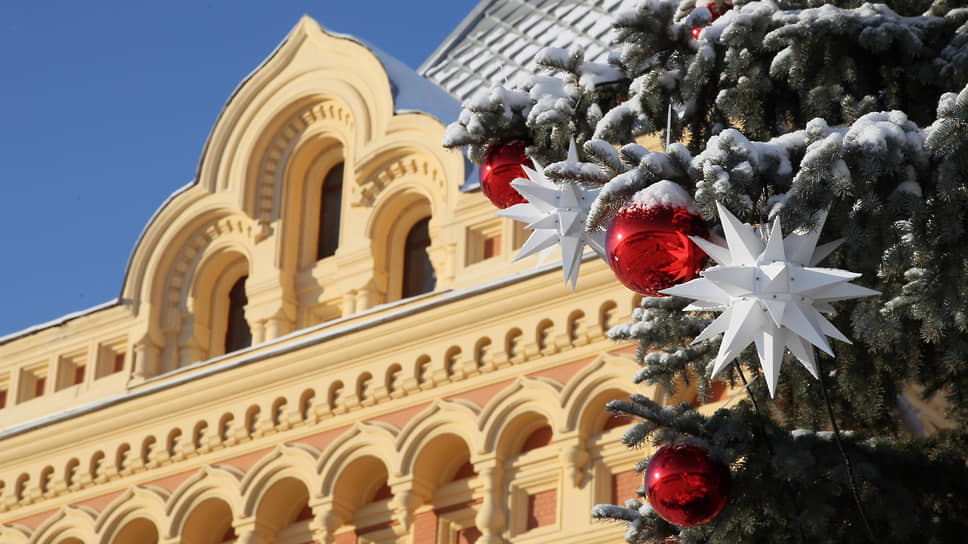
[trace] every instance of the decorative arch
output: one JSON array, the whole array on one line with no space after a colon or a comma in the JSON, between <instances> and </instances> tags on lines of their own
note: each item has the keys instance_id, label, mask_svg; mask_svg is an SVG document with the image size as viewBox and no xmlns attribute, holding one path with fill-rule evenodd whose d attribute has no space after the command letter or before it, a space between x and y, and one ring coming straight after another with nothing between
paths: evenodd
<instances>
[{"instance_id":1,"label":"decorative arch","mask_svg":"<svg viewBox=\"0 0 968 544\"><path fill-rule=\"evenodd\" d=\"M384 190L392 184L396 185L406 180L415 187L420 187L422 192L429 197L432 204L432 211L438 211L438 202L442 202L442 198L445 193L445 181L438 161L433 157L420 150L409 148L400 148L392 150L380 150L373 160L361 165L359 175L351 193L351 206L374 207Z\"/></svg>"},{"instance_id":2,"label":"decorative arch","mask_svg":"<svg viewBox=\"0 0 968 544\"><path fill-rule=\"evenodd\" d=\"M375 289L387 301L400 300L402 291L405 245L410 230L421 220L429 218L428 229L431 241L428 254L439 279L444 275L443 264L439 258L435 260L435 248L441 245L439 226L433 212L433 207L430 195L417 185L405 180L381 194L368 221L365 231L370 244L375 274L374 279Z\"/></svg>"},{"instance_id":3,"label":"decorative arch","mask_svg":"<svg viewBox=\"0 0 968 544\"><path fill-rule=\"evenodd\" d=\"M180 485L167 500L165 508L166 520L168 521L167 534L173 537L181 536L190 515L207 501L211 499L216 499L226 503L233 514L241 511L240 482L243 474L239 469L228 466L212 467L207 465Z\"/></svg>"},{"instance_id":4,"label":"decorative arch","mask_svg":"<svg viewBox=\"0 0 968 544\"><path fill-rule=\"evenodd\" d=\"M300 180L311 167L312 162L328 149L337 148L339 160L344 158L344 150L353 139L354 131L353 115L345 102L336 97L315 95L298 99L285 111L278 114L272 126L265 129L272 131L272 135L258 152L253 155L258 164L250 165L250 169L255 171L254 182L249 184L244 209L261 225L268 225L283 216L286 205L283 201L286 183ZM322 166L327 167L338 162L334 156ZM298 195L302 191L293 191L292 195ZM262 228L260 236L267 234Z\"/></svg>"},{"instance_id":5,"label":"decorative arch","mask_svg":"<svg viewBox=\"0 0 968 544\"><path fill-rule=\"evenodd\" d=\"M481 451L483 444L480 433L474 432L478 425L479 408L469 401L436 399L431 405L411 419L404 427L397 438L396 451L400 451L400 474L404 476L412 474L417 458L424 447L437 437L448 434L460 437L468 447L472 453Z\"/></svg>"},{"instance_id":6,"label":"decorative arch","mask_svg":"<svg viewBox=\"0 0 968 544\"><path fill-rule=\"evenodd\" d=\"M157 544L161 539L160 527L145 517L138 517L123 525L117 532L113 541L109 544Z\"/></svg>"},{"instance_id":7,"label":"decorative arch","mask_svg":"<svg viewBox=\"0 0 968 544\"><path fill-rule=\"evenodd\" d=\"M321 455L317 463L317 471L320 475L319 487L311 491L323 496L332 496L337 481L347 467L355 461L364 457L373 457L383 461L389 474L399 472L399 463L396 445L396 430L391 424L379 422L366 423L356 422L354 426L334 441ZM391 458L386 458L388 452L393 452Z\"/></svg>"},{"instance_id":8,"label":"decorative arch","mask_svg":"<svg viewBox=\"0 0 968 544\"><path fill-rule=\"evenodd\" d=\"M123 493L112 501L100 514L97 518L94 528L99 537L98 544L114 544L130 524L139 520L146 520L154 526L158 533L159 537L165 536L162 531L167 524L165 509L165 503L169 495L166 490L152 486L135 486L129 488Z\"/></svg>"},{"instance_id":9,"label":"decorative arch","mask_svg":"<svg viewBox=\"0 0 968 544\"><path fill-rule=\"evenodd\" d=\"M610 391L626 391L624 397L628 397L628 380L639 368L635 361L626 357L603 353L573 376L561 391L562 406L565 417L565 424L568 429L577 429L582 440L590 435L593 421L604 412L604 405L594 401L603 399L602 395Z\"/></svg>"},{"instance_id":10,"label":"decorative arch","mask_svg":"<svg viewBox=\"0 0 968 544\"><path fill-rule=\"evenodd\" d=\"M186 277L172 277L172 284L185 284L184 290L169 290L165 308L169 315L168 321L182 323L179 333L178 343L182 352L178 357L180 365L207 358L223 354L225 349L224 340L227 328L228 300L229 293L236 281L252 273L253 253L252 226L251 221L234 214L213 223L200 234L198 253L193 257L188 257L192 252L182 252L185 259Z\"/></svg>"},{"instance_id":11,"label":"decorative arch","mask_svg":"<svg viewBox=\"0 0 968 544\"><path fill-rule=\"evenodd\" d=\"M29 541L29 531L21 526L12 526L0 525L0 542L4 542L6 544L27 544Z\"/></svg>"},{"instance_id":12,"label":"decorative arch","mask_svg":"<svg viewBox=\"0 0 968 544\"><path fill-rule=\"evenodd\" d=\"M57 544L74 541L80 543L94 542L96 538L94 523L97 512L92 508L84 506L64 506L54 514L46 519L34 532L27 542L31 544Z\"/></svg>"},{"instance_id":13,"label":"decorative arch","mask_svg":"<svg viewBox=\"0 0 968 544\"><path fill-rule=\"evenodd\" d=\"M317 465L320 454L319 450L309 445L299 444L288 445L280 444L270 453L257 462L242 480L240 488L242 499L241 515L245 517L255 516L261 502L274 485L286 479L294 478L304 483L308 490L319 489L321 485L320 476L317 470Z\"/></svg>"},{"instance_id":14,"label":"decorative arch","mask_svg":"<svg viewBox=\"0 0 968 544\"><path fill-rule=\"evenodd\" d=\"M281 44L258 69L242 82L223 108L207 140L193 183L175 193L156 213L138 241L127 270L121 296L139 315L141 302L148 299L141 286L154 283L159 270L164 270L156 249L170 246L170 231L183 217L196 214L200 203L219 201L251 219L256 244L274 234L275 222L284 216L283 188L294 151L322 137L341 143L346 160L348 202L358 207L374 206L387 188L398 184L401 179L425 179L426 186L435 188L434 208L445 203L444 193L464 176L464 160L460 153L439 147L446 127L429 114L396 114L394 86L379 56L355 39L327 34L316 22L304 16ZM272 264L282 270L281 261Z\"/></svg>"},{"instance_id":15,"label":"decorative arch","mask_svg":"<svg viewBox=\"0 0 968 544\"><path fill-rule=\"evenodd\" d=\"M505 456L511 447L509 442L515 432L524 430L512 428L510 424L515 422L520 414L535 413L543 417L552 428L555 434L567 430L559 410L553 410L548 408L560 406L559 394L560 386L553 380L542 378L519 377L514 383L497 394L484 408L479 416L479 427L483 432L483 453L494 452L500 457Z\"/></svg>"}]
</instances>

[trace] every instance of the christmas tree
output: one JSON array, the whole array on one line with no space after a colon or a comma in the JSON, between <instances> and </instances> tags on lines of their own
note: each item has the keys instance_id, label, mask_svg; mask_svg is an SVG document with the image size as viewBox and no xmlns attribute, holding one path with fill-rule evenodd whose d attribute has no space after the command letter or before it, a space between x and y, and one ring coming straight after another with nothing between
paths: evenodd
<instances>
[{"instance_id":1,"label":"christmas tree","mask_svg":"<svg viewBox=\"0 0 968 544\"><path fill-rule=\"evenodd\" d=\"M680 296L645 296L630 322L610 331L613 340L638 342L641 368L633 380L673 389L697 381L701 397L712 389L712 374L741 391L735 403L706 417L689 404L663 407L638 394L607 407L637 419L623 439L629 447L664 446L660 452L697 456L708 467L696 485L714 494L662 505L662 486L645 486L623 505L598 505L594 517L628 523L627 542L963 542L968 536L968 244L963 243L968 221L968 11L959 0L890 0L884 4L849 0L643 0L617 13L613 24L619 38L606 64L586 61L581 50L545 49L538 62L549 70L519 88L494 87L466 104L459 120L448 127L445 146L465 148L471 160L492 167L491 152L520 146L539 168L530 187L515 182L525 197L569 183L598 196L584 209L584 235L544 236L542 248L559 239L564 255L604 237L610 245L639 209L650 209L651 221L666 224L670 238L649 249L680 265L677 270L645 270L656 257L610 248L607 257L623 282L648 295L666 291ZM925 435L904 392L944 397L951 428ZM689 270L695 254L711 257L699 279ZM665 205L684 212L689 221L657 218ZM535 220L538 215L514 213L523 203L507 209L507 216ZM813 281L816 288L798 292L792 280ZM641 144L655 135L662 139L650 149ZM578 153L565 160L572 138Z\"/></svg>"}]
</instances>

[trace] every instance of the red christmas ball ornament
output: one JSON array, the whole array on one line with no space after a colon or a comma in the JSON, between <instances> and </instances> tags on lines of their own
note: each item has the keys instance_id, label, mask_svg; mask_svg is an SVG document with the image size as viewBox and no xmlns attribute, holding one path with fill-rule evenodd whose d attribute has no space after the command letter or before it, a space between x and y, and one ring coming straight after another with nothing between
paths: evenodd
<instances>
[{"instance_id":1,"label":"red christmas ball ornament","mask_svg":"<svg viewBox=\"0 0 968 544\"><path fill-rule=\"evenodd\" d=\"M519 140L495 143L489 146L484 156L479 170L481 187L484 194L493 204L502 209L509 207L515 204L528 202L509 183L515 179L527 177L521 165L533 168L533 163L525 154L526 142Z\"/></svg>"},{"instance_id":2,"label":"red christmas ball ornament","mask_svg":"<svg viewBox=\"0 0 968 544\"><path fill-rule=\"evenodd\" d=\"M695 7L705 7L710 11L711 15L710 23L719 18L724 12L729 10L733 7L732 4L725 2L722 3L722 12L720 12L715 0L696 0ZM694 27L691 32L693 39L698 39L703 27Z\"/></svg>"},{"instance_id":3,"label":"red christmas ball ornament","mask_svg":"<svg viewBox=\"0 0 968 544\"><path fill-rule=\"evenodd\" d=\"M640 294L650 296L660 296L659 291L696 278L706 261L706 255L688 236L708 237L708 229L688 193L677 184L670 181L660 181L639 192L620 209L610 224L606 236L606 255L612 271L623 285Z\"/></svg>"},{"instance_id":4,"label":"red christmas ball ornament","mask_svg":"<svg viewBox=\"0 0 968 544\"><path fill-rule=\"evenodd\" d=\"M691 527L709 522L721 512L729 497L731 478L728 467L710 459L705 448L689 444L661 447L650 461L646 470L645 483L649 503L659 516L671 524L683 527Z\"/></svg>"}]
</instances>

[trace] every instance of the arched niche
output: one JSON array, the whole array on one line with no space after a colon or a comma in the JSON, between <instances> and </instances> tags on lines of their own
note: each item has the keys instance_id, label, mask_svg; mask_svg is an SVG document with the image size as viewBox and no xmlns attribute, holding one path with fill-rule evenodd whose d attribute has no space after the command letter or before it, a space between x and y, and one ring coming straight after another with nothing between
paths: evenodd
<instances>
[{"instance_id":1,"label":"arched niche","mask_svg":"<svg viewBox=\"0 0 968 544\"><path fill-rule=\"evenodd\" d=\"M403 287L403 276L407 238L413 228L418 222L429 218L428 229L432 248L441 242L435 239L439 234L439 229L433 219L431 201L419 191L413 188L399 187L376 207L366 231L370 241L374 268L374 288L385 302L397 301L402 297ZM443 271L438 269L439 263L435 263L432 253L430 259L438 278L443 275Z\"/></svg>"},{"instance_id":2,"label":"arched niche","mask_svg":"<svg viewBox=\"0 0 968 544\"><path fill-rule=\"evenodd\" d=\"M471 498L470 479L477 475L471 461L470 449L464 439L456 434L444 433L436 436L427 442L417 454L413 468L415 487L422 488L427 496L423 500L432 500L435 507L448 506L459 499L467 500Z\"/></svg>"},{"instance_id":3,"label":"arched niche","mask_svg":"<svg viewBox=\"0 0 968 544\"><path fill-rule=\"evenodd\" d=\"M165 503L169 493L161 488L136 486L129 488L109 504L99 515L95 526L99 539L97 544L154 544L158 542L163 531L161 527L166 526Z\"/></svg>"},{"instance_id":4,"label":"arched niche","mask_svg":"<svg viewBox=\"0 0 968 544\"><path fill-rule=\"evenodd\" d=\"M332 495L334 510L339 513L343 526L352 526L357 535L366 535L376 530L387 527L393 518L393 510L390 503L393 495L388 482L389 472L383 460L371 455L363 455L353 460L341 470L336 479Z\"/></svg>"},{"instance_id":5,"label":"arched niche","mask_svg":"<svg viewBox=\"0 0 968 544\"><path fill-rule=\"evenodd\" d=\"M493 451L499 459L506 459L518 452L529 434L538 428L548 424L555 434L566 428L561 420L561 402L559 396L559 386L549 379L519 377L514 383L501 391L486 404L479 417L483 431L484 441L482 451Z\"/></svg>"},{"instance_id":6,"label":"arched niche","mask_svg":"<svg viewBox=\"0 0 968 544\"><path fill-rule=\"evenodd\" d=\"M222 355L226 352L226 334L228 330L232 290L242 278L248 277L250 272L249 257L236 246L228 245L224 247L215 247L200 266L194 279L189 300L189 311L192 317L183 329L179 339L179 366L190 364L193 358L202 360Z\"/></svg>"},{"instance_id":7,"label":"arched niche","mask_svg":"<svg viewBox=\"0 0 968 544\"><path fill-rule=\"evenodd\" d=\"M386 487L389 474L385 463L379 458L370 455L357 458L344 468L338 476L333 489L333 497L336 502L353 511L365 505L373 502L387 499L385 487Z\"/></svg>"},{"instance_id":8,"label":"arched niche","mask_svg":"<svg viewBox=\"0 0 968 544\"><path fill-rule=\"evenodd\" d=\"M254 251L253 222L249 218L225 207L224 202L210 202L199 206L186 217L173 219L163 246L159 247L149 274L149 285L144 288L150 295L151 304L143 309L131 334L134 338L134 376L140 378L153 376L224 352L223 337L213 342L213 328L219 328L222 300L238 278L249 273Z\"/></svg>"},{"instance_id":9,"label":"arched niche","mask_svg":"<svg viewBox=\"0 0 968 544\"><path fill-rule=\"evenodd\" d=\"M180 534L181 541L196 544L218 544L235 538L232 525L233 513L228 503L219 498L211 497L198 504L193 510L189 512Z\"/></svg>"},{"instance_id":10,"label":"arched niche","mask_svg":"<svg viewBox=\"0 0 968 544\"><path fill-rule=\"evenodd\" d=\"M549 444L553 441L554 434L549 421L542 413L535 411L525 411L515 416L503 426L497 445L498 457L505 459L509 466L521 455Z\"/></svg>"},{"instance_id":11,"label":"arched niche","mask_svg":"<svg viewBox=\"0 0 968 544\"><path fill-rule=\"evenodd\" d=\"M84 544L95 541L94 519L97 511L85 506L79 507L65 506L46 519L34 532L29 539L30 544Z\"/></svg>"},{"instance_id":12,"label":"arched niche","mask_svg":"<svg viewBox=\"0 0 968 544\"><path fill-rule=\"evenodd\" d=\"M295 477L287 477L274 482L267 490L260 493L260 499L255 514L257 524L266 528L272 532L285 532L297 523L308 521L312 518L312 512L308 505L309 499L309 492L306 483ZM277 540L284 542L289 540L282 538Z\"/></svg>"},{"instance_id":13,"label":"arched niche","mask_svg":"<svg viewBox=\"0 0 968 544\"><path fill-rule=\"evenodd\" d=\"M116 536L107 544L157 544L159 541L159 532L157 526L150 520L142 517L138 517L128 522L118 531Z\"/></svg>"},{"instance_id":14,"label":"arched niche","mask_svg":"<svg viewBox=\"0 0 968 544\"><path fill-rule=\"evenodd\" d=\"M340 199L341 209L347 206L348 179L349 170L346 166L345 145L339 134L314 131L304 135L304 139L293 152L284 168L285 180L282 199L282 214L280 246L282 270L304 275L310 274L320 261L317 257L319 225L323 203L322 190L324 182L329 174L342 164L343 172L342 194ZM340 228L340 238L350 235ZM338 247L346 247L342 240ZM341 211L341 218L347 215Z\"/></svg>"},{"instance_id":15,"label":"arched niche","mask_svg":"<svg viewBox=\"0 0 968 544\"><path fill-rule=\"evenodd\" d=\"M594 446L601 440L604 434L613 429L626 427L635 421L631 418L612 413L606 409L606 404L613 400L628 400L629 392L618 388L611 388L600 391L589 399L584 408L583 412L579 417L578 429L580 437L587 447Z\"/></svg>"}]
</instances>

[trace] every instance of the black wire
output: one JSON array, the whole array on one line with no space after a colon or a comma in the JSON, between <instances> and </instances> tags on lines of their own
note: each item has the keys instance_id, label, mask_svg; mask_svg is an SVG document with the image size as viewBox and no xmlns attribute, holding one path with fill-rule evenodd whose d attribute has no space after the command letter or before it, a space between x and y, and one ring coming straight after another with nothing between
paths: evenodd
<instances>
[{"instance_id":1,"label":"black wire","mask_svg":"<svg viewBox=\"0 0 968 544\"><path fill-rule=\"evenodd\" d=\"M750 399L758 416L762 416L754 395L749 386L738 360L735 360L735 366L747 390ZM775 456L775 451L762 420L759 423L760 430L771 456ZM802 510L800 506L797 493L791 493L785 496L794 503L794 507L798 510ZM795 525L799 538L798 542L805 542L806 538L800 523L796 523ZM790 482L785 481L780 484L786 487L790 487Z\"/></svg>"},{"instance_id":2,"label":"black wire","mask_svg":"<svg viewBox=\"0 0 968 544\"><path fill-rule=\"evenodd\" d=\"M852 464L844 448L840 438L840 432L834 416L829 397L824 384L823 376L823 372L819 370L819 361L817 362L821 393L823 397L828 415L834 434L834 438L845 464L848 476L849 486L869 540L873 543L876 541L862 504L856 485Z\"/></svg>"},{"instance_id":3,"label":"black wire","mask_svg":"<svg viewBox=\"0 0 968 544\"><path fill-rule=\"evenodd\" d=\"M759 408L754 395L752 391L749 387L749 383L746 378L742 370L738 358L735 362L735 367L747 391L749 398L752 403L757 416L762 416L762 413ZM768 448L770 455L775 455L775 451L767 433L765 426L761 420L758 422L761 434L762 434Z\"/></svg>"}]
</instances>

